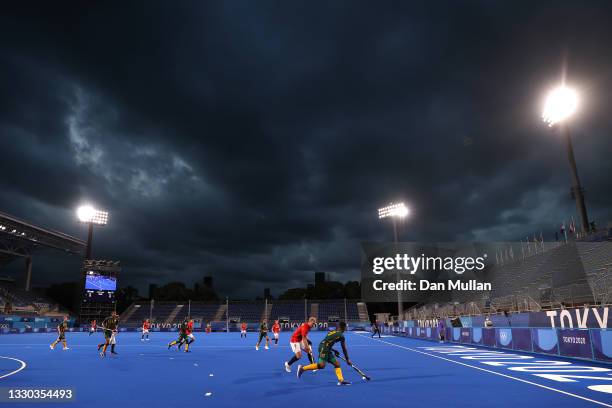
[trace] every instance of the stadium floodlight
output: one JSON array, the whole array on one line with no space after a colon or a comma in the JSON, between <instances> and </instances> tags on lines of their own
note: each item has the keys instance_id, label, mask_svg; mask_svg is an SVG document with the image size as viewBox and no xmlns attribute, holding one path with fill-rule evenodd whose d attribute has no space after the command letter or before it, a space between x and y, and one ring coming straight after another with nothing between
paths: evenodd
<instances>
[{"instance_id":1,"label":"stadium floodlight","mask_svg":"<svg viewBox=\"0 0 612 408\"><path fill-rule=\"evenodd\" d=\"M90 223L98 225L107 225L108 221L108 212L99 210L97 210L91 206L85 205L78 208L77 212L77 216L80 222L85 223Z\"/></svg>"},{"instance_id":2,"label":"stadium floodlight","mask_svg":"<svg viewBox=\"0 0 612 408\"><path fill-rule=\"evenodd\" d=\"M552 90L548 95L545 101L542 118L549 126L553 126L563 122L573 115L577 109L578 105L578 94L572 89L563 85Z\"/></svg>"},{"instance_id":3,"label":"stadium floodlight","mask_svg":"<svg viewBox=\"0 0 612 408\"><path fill-rule=\"evenodd\" d=\"M545 102L542 118L549 127L559 128L565 139L572 180L571 195L575 200L578 214L581 221L581 227L582 233L587 233L592 229L588 219L584 196L584 189L582 188L578 174L571 136L567 121L577 110L579 101L578 94L572 89L563 84L552 90L548 95Z\"/></svg>"},{"instance_id":4,"label":"stadium floodlight","mask_svg":"<svg viewBox=\"0 0 612 408\"><path fill-rule=\"evenodd\" d=\"M397 250L398 239L397 222L398 219L403 219L409 215L410 211L408 207L402 202L398 203L392 203L387 206L378 209L378 215L379 219L382 219L391 217L393 222L394 242ZM398 319L402 320L403 310L403 303L401 295L401 291L397 291L398 301ZM397 275L398 283L400 278L398 270Z\"/></svg>"},{"instance_id":5,"label":"stadium floodlight","mask_svg":"<svg viewBox=\"0 0 612 408\"><path fill-rule=\"evenodd\" d=\"M91 259L92 255L93 225L97 225L104 226L108 224L108 212L95 209L95 208L90 205L84 205L79 207L76 212L79 222L83 223L88 224L88 235L86 248L85 259Z\"/></svg>"},{"instance_id":6,"label":"stadium floodlight","mask_svg":"<svg viewBox=\"0 0 612 408\"><path fill-rule=\"evenodd\" d=\"M409 210L403 202L395 204L391 204L388 206L378 209L378 213L379 219L390 217L394 217L403 218L409 214Z\"/></svg>"}]
</instances>

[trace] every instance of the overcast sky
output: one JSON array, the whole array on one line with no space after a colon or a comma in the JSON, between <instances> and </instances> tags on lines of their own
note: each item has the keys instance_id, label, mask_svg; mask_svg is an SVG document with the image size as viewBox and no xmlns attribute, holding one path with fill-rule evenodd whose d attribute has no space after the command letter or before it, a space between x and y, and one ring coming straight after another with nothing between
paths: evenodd
<instances>
[{"instance_id":1,"label":"overcast sky","mask_svg":"<svg viewBox=\"0 0 612 408\"><path fill-rule=\"evenodd\" d=\"M544 93L559 81L565 66L568 81L581 94L580 110L571 124L580 176L586 189L589 214L601 227L612 219L612 51L612 2L606 1L381 1L227 1L177 2L21 2L22 10L0 9L0 210L41 225L85 238L85 229L75 222L74 209L85 201L110 212L109 226L95 231L94 256L120 260L125 268L120 283L136 285L143 293L148 284L180 280L190 284L210 273L219 292L232 296L259 296L269 286L274 294L313 281L313 270L327 271L338 280L359 279L360 242L391 239L391 225L378 221L375 209L394 200L405 200L414 212L401 231L402 240L514 240L541 231L551 240L562 221L576 215L574 202L569 198L570 176L563 140L540 121ZM34 258L34 286L78 277L78 259L57 255Z\"/></svg>"}]
</instances>

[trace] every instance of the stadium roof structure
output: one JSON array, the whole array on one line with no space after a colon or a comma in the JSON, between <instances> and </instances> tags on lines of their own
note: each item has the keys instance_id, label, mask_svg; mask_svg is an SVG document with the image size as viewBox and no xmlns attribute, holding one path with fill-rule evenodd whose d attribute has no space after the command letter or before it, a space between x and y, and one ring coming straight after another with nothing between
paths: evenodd
<instances>
[{"instance_id":1,"label":"stadium roof structure","mask_svg":"<svg viewBox=\"0 0 612 408\"><path fill-rule=\"evenodd\" d=\"M63 233L43 228L24 221L6 213L0 212L0 267L19 257L30 257L33 252L38 250L45 249L55 250L70 254L84 255L86 245L85 241L79 239Z\"/></svg>"}]
</instances>

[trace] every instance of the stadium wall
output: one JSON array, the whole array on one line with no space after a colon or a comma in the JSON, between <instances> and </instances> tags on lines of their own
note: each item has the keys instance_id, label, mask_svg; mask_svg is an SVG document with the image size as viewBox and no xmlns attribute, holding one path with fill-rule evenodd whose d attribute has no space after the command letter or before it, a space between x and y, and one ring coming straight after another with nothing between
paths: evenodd
<instances>
[{"instance_id":1,"label":"stadium wall","mask_svg":"<svg viewBox=\"0 0 612 408\"><path fill-rule=\"evenodd\" d=\"M446 342L490 348L559 356L608 363L612 363L612 329L608 329L608 308L582 308L543 312L521 313L514 316L505 316L499 322L499 327L484 327L484 316L461 316L462 327L452 327L450 319L446 319L443 328L439 329L433 320L405 321L394 327L384 327L383 331L395 335L434 341L440 341L440 330L444 330Z\"/></svg>"}]
</instances>

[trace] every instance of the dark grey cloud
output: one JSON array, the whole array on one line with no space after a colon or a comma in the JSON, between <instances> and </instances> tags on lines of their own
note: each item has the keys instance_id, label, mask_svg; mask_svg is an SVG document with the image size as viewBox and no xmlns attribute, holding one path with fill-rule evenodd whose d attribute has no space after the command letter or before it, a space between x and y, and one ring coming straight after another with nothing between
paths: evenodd
<instances>
[{"instance_id":1,"label":"dark grey cloud","mask_svg":"<svg viewBox=\"0 0 612 408\"><path fill-rule=\"evenodd\" d=\"M315 270L330 271L340 280L358 279L359 241L390 239L390 226L376 220L376 207L403 198L414 208L414 215L400 231L404 240L517 239L541 230L549 237L575 210L568 193L569 177L562 140L539 121L543 93L566 71L568 80L580 90L584 103L573 125L576 153L592 217L602 226L611 219L612 195L609 184L612 122L609 115L612 59L608 49L612 38L610 2L384 2L232 2L218 2L26 3L14 10L3 4L0 20L0 172L0 209L34 222L80 236L85 232L74 220L73 208L86 200L112 212L109 226L96 231L95 253L104 258L120 259L126 267L122 282L145 288L145 282L193 281L212 273L223 293L243 296L259 294L264 286L278 292L289 286L303 286ZM74 277L74 261L48 257L37 263L35 280L41 284Z\"/></svg>"}]
</instances>

